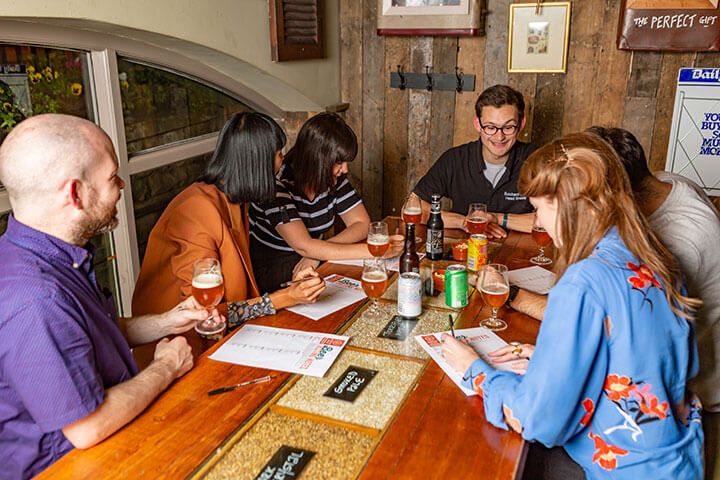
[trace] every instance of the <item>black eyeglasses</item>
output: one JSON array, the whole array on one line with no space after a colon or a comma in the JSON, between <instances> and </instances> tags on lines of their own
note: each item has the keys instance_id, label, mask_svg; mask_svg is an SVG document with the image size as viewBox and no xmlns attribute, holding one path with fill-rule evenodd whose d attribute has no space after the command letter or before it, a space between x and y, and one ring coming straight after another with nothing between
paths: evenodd
<instances>
[{"instance_id":1,"label":"black eyeglasses","mask_svg":"<svg viewBox=\"0 0 720 480\"><path fill-rule=\"evenodd\" d=\"M481 123L481 127L484 133L489 136L493 136L500 129L504 135L511 135L515 133L518 129L518 125L505 125L501 127L498 127L494 125L482 125Z\"/></svg>"}]
</instances>

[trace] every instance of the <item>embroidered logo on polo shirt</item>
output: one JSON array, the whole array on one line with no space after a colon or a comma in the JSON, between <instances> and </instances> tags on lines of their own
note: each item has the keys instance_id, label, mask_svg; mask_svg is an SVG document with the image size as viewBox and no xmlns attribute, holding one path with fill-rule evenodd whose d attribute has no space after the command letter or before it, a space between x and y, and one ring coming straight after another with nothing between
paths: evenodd
<instances>
[{"instance_id":1,"label":"embroidered logo on polo shirt","mask_svg":"<svg viewBox=\"0 0 720 480\"><path fill-rule=\"evenodd\" d=\"M520 195L518 192L509 192L505 191L504 193L503 191L504 199L507 201L525 201L528 197Z\"/></svg>"}]
</instances>

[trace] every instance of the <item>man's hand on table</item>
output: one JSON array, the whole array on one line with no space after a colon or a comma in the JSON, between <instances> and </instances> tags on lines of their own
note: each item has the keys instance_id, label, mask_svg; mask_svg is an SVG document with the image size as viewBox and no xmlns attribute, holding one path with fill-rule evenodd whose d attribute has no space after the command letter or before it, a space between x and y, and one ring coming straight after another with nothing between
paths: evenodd
<instances>
[{"instance_id":1,"label":"man's hand on table","mask_svg":"<svg viewBox=\"0 0 720 480\"><path fill-rule=\"evenodd\" d=\"M193 365L193 360L192 351L187 341L184 337L180 336L170 340L166 338L159 341L154 352L154 361L163 363L172 374L175 380L189 371Z\"/></svg>"}]
</instances>

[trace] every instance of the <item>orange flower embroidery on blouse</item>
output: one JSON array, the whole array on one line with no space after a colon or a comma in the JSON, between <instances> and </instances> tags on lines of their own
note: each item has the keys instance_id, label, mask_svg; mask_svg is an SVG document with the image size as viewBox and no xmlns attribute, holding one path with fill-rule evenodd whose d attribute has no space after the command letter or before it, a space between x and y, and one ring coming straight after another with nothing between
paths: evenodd
<instances>
[{"instance_id":1,"label":"orange flower embroidery on blouse","mask_svg":"<svg viewBox=\"0 0 720 480\"><path fill-rule=\"evenodd\" d=\"M589 432L588 436L594 441L596 450L591 461L594 463L598 463L600 467L606 470L614 470L617 466L617 456L625 456L629 452L616 446L607 444L600 436Z\"/></svg>"},{"instance_id":2,"label":"orange flower embroidery on blouse","mask_svg":"<svg viewBox=\"0 0 720 480\"><path fill-rule=\"evenodd\" d=\"M590 421L594 413L594 402L589 398L583 399L582 405L586 412L580 422L580 426L586 426L590 424Z\"/></svg>"},{"instance_id":3,"label":"orange flower embroidery on blouse","mask_svg":"<svg viewBox=\"0 0 720 480\"><path fill-rule=\"evenodd\" d=\"M605 392L610 400L617 401L623 398L628 398L635 387L632 383L629 377L612 374L607 376L604 388Z\"/></svg>"},{"instance_id":4,"label":"orange flower embroidery on blouse","mask_svg":"<svg viewBox=\"0 0 720 480\"><path fill-rule=\"evenodd\" d=\"M661 288L659 282L655 278L653 272L648 267L643 264L637 265L628 261L627 266L637 275L628 277L628 281L637 289L643 289L650 285Z\"/></svg>"},{"instance_id":5,"label":"orange flower embroidery on blouse","mask_svg":"<svg viewBox=\"0 0 720 480\"><path fill-rule=\"evenodd\" d=\"M639 404L640 411L647 415L659 417L657 418L661 419L665 419L667 417L667 413L669 406L668 402L664 402L660 403L658 399L655 395L647 395L642 398Z\"/></svg>"},{"instance_id":6,"label":"orange flower embroidery on blouse","mask_svg":"<svg viewBox=\"0 0 720 480\"><path fill-rule=\"evenodd\" d=\"M485 395L481 386L485 379L486 379L486 374L484 373L480 373L473 381L473 390L481 396Z\"/></svg>"}]
</instances>

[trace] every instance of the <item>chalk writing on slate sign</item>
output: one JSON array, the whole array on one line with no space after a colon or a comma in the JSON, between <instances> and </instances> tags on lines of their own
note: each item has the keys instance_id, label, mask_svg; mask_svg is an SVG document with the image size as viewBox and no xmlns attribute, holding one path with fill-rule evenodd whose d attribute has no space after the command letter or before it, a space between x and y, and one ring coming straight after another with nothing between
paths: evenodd
<instances>
[{"instance_id":1,"label":"chalk writing on slate sign","mask_svg":"<svg viewBox=\"0 0 720 480\"><path fill-rule=\"evenodd\" d=\"M323 395L349 402L354 402L363 390L378 372L375 370L367 369L351 365L345 371Z\"/></svg>"},{"instance_id":2,"label":"chalk writing on slate sign","mask_svg":"<svg viewBox=\"0 0 720 480\"><path fill-rule=\"evenodd\" d=\"M298 448L282 445L276 452L260 473L254 480L281 480L293 478L297 478L315 454L315 452L303 450Z\"/></svg>"},{"instance_id":3,"label":"chalk writing on slate sign","mask_svg":"<svg viewBox=\"0 0 720 480\"><path fill-rule=\"evenodd\" d=\"M404 341L409 335L418 323L418 319L415 317L404 317L396 314L386 325L377 337L395 340Z\"/></svg>"}]
</instances>

